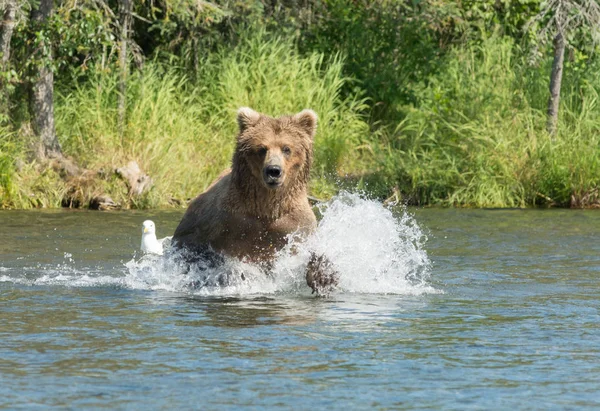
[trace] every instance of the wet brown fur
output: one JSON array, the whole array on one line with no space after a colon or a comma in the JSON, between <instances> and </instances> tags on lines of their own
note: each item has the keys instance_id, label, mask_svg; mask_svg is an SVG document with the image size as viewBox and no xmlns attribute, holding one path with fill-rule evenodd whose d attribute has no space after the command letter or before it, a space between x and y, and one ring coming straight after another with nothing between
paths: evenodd
<instances>
[{"instance_id":1,"label":"wet brown fur","mask_svg":"<svg viewBox=\"0 0 600 411\"><path fill-rule=\"evenodd\" d=\"M312 149L317 119L316 114L308 109L293 116L274 118L243 108L238 111L239 132L231 170L224 171L207 190L192 201L174 234L175 244L193 250L201 250L209 246L215 251L251 261L269 261L286 243L286 237L291 233L307 234L316 228L316 219L307 198L307 188L313 156ZM282 167L281 185L276 188L268 188L264 171L271 163Z\"/></svg>"}]
</instances>

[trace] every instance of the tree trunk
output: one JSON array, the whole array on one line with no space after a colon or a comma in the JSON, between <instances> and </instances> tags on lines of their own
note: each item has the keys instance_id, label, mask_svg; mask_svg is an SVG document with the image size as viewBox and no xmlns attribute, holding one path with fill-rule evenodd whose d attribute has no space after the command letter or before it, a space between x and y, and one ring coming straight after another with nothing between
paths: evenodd
<instances>
[{"instance_id":1,"label":"tree trunk","mask_svg":"<svg viewBox=\"0 0 600 411\"><path fill-rule=\"evenodd\" d=\"M123 136L125 127L126 115L126 99L127 77L128 70L127 57L127 47L132 8L132 4L131 0L120 0L120 43L119 60L120 72L118 88L119 92L118 101L118 113L119 131L121 138L121 144L123 141Z\"/></svg>"},{"instance_id":2,"label":"tree trunk","mask_svg":"<svg viewBox=\"0 0 600 411\"><path fill-rule=\"evenodd\" d=\"M15 0L7 0L5 6L3 16L3 20L0 25L1 29L0 30L0 70L4 70L8 62L10 55L10 44L15 24L16 4Z\"/></svg>"},{"instance_id":3,"label":"tree trunk","mask_svg":"<svg viewBox=\"0 0 600 411\"><path fill-rule=\"evenodd\" d=\"M547 129L549 133L553 135L556 133L558 118L560 95L563 70L565 43L562 32L559 32L553 40L554 54L550 83L550 95L548 103L547 118Z\"/></svg>"},{"instance_id":4,"label":"tree trunk","mask_svg":"<svg viewBox=\"0 0 600 411\"><path fill-rule=\"evenodd\" d=\"M4 12L0 11L0 18L4 18L0 23L0 72L6 71L8 68L8 64L10 56L10 44L15 24L16 5L15 0L6 0ZM1 75L0 78L0 123L8 115L9 109L9 93L5 81Z\"/></svg>"},{"instance_id":5,"label":"tree trunk","mask_svg":"<svg viewBox=\"0 0 600 411\"><path fill-rule=\"evenodd\" d=\"M30 93L30 111L33 129L40 142L40 150L37 157L55 158L62 156L61 149L55 133L53 97L53 72L51 68L52 58L52 51L45 54L44 50L50 50L50 45L47 47L40 47L32 52L38 62L36 71L32 75L32 81ZM40 0L39 7L31 10L31 19L34 26L41 27L45 26L52 12L53 6L53 0Z\"/></svg>"}]
</instances>

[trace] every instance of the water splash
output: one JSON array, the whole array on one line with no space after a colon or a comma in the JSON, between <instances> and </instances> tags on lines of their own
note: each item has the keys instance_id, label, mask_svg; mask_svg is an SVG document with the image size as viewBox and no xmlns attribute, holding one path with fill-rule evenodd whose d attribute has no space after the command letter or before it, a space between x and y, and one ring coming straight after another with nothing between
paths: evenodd
<instances>
[{"instance_id":1,"label":"water splash","mask_svg":"<svg viewBox=\"0 0 600 411\"><path fill-rule=\"evenodd\" d=\"M215 266L204 264L201 261L190 265L183 256L176 252L170 252L162 256L146 255L138 260L133 259L125 264L129 272L123 280L126 287L134 289L143 289L162 290L178 292L188 292L199 295L241 295L273 293L278 291L275 283L265 270L260 266L240 261L234 258L226 258L222 264Z\"/></svg>"},{"instance_id":2,"label":"water splash","mask_svg":"<svg viewBox=\"0 0 600 411\"><path fill-rule=\"evenodd\" d=\"M233 259L226 259L224 264L217 267L190 268L178 254L168 254L165 258L146 256L139 260L133 260L126 264L129 272L124 282L128 287L158 289L174 291L189 290L194 293L213 295L284 293L310 293L305 281L305 269L311 254L324 255L331 261L341 276L337 292L383 294L418 294L438 292L428 284L430 261L424 248L426 237L412 216L404 208L398 218L380 203L355 193L341 193L328 203L320 206L322 217L317 229L306 241L301 242L290 239L288 246L280 251L273 265L269 269ZM195 290L190 285L203 285Z\"/></svg>"},{"instance_id":3,"label":"water splash","mask_svg":"<svg viewBox=\"0 0 600 411\"><path fill-rule=\"evenodd\" d=\"M42 264L38 263L33 266L15 267L0 267L0 272L6 272L6 275L0 275L0 283L6 282L16 284L31 286L54 286L77 287L87 287L110 286L123 287L123 283L122 276L120 276L112 270L107 270L106 267L89 267L81 268L74 259L72 254L68 252L63 252L63 262L54 265Z\"/></svg>"},{"instance_id":4,"label":"water splash","mask_svg":"<svg viewBox=\"0 0 600 411\"><path fill-rule=\"evenodd\" d=\"M26 285L55 285L71 287L113 286L141 290L160 290L206 295L309 294L310 290L305 281L305 271L311 254L325 255L339 273L339 285L334 293L395 294L415 295L439 292L428 284L431 263L424 248L426 237L413 217L404 209L396 209L397 215L377 201L369 199L359 194L343 192L318 208L322 217L316 231L304 241L295 241L291 235L289 244L279 252L273 264L268 268L226 257L223 264L216 265L204 260L190 266L185 257L174 251L168 252L163 256L146 255L134 258L118 267L83 267L69 252L64 253L62 263L55 265L39 265L10 270L0 267L0 282L9 282Z\"/></svg>"}]
</instances>

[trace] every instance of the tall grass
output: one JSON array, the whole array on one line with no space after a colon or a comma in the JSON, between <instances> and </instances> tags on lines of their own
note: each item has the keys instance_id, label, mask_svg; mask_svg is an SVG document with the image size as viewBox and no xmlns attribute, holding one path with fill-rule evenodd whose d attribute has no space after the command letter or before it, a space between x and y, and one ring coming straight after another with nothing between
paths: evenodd
<instances>
[{"instance_id":1,"label":"tall grass","mask_svg":"<svg viewBox=\"0 0 600 411\"><path fill-rule=\"evenodd\" d=\"M599 99L600 85L600 76L597 76L593 83L588 83L582 88L574 108L566 106L563 113L559 131L556 139L547 139L538 149L536 156L536 175L532 185L536 192L543 193L545 198L554 205L579 207L600 205L600 103Z\"/></svg>"},{"instance_id":2,"label":"tall grass","mask_svg":"<svg viewBox=\"0 0 600 411\"><path fill-rule=\"evenodd\" d=\"M198 76L188 77L184 69L151 61L130 76L127 93L127 122L121 135L116 114L117 78L115 72L97 72L81 85L59 93L56 99L56 124L63 150L92 173L78 187L84 205L93 195L105 193L120 203L134 207L160 207L181 204L201 192L230 163L237 127L234 112L243 105L275 116L312 108L320 115L315 145L315 165L311 185L314 195L325 197L334 193L341 183L356 185L380 197L388 197L395 186L407 201L417 204L486 207L523 207L536 205L583 206L600 205L600 62L574 73L566 66L558 133L552 137L545 132L545 113L550 63L548 59L533 67L525 54L509 40L495 35L476 45L456 46L436 65L442 69L410 87L415 104L400 106L392 121L367 125L365 118L370 108L360 93L346 94L355 84L342 75L345 63L342 55L328 59L319 53L300 54L292 42L259 34L250 35L233 48L225 48L207 55ZM64 182L56 172L27 161L27 145L21 132L0 128L0 207L57 207L74 184ZM134 159L154 180L154 188L142 199L131 199L124 184L112 171Z\"/></svg>"},{"instance_id":3,"label":"tall grass","mask_svg":"<svg viewBox=\"0 0 600 411\"><path fill-rule=\"evenodd\" d=\"M216 71L215 76L205 76L214 80L207 85L213 98L214 111L222 118L230 119L234 110L241 106L249 106L259 111L273 115L296 113L305 108L311 108L319 114L318 132L315 143L316 167L318 176L324 173L334 174L348 166L356 158L354 149L368 136L368 126L360 113L367 110L366 102L356 95L341 97L340 91L349 80L343 76L343 60L338 56L326 61L323 55L315 52L301 57L292 43L280 39L268 40L261 34L241 43L234 51L224 50L214 57Z\"/></svg>"},{"instance_id":4,"label":"tall grass","mask_svg":"<svg viewBox=\"0 0 600 411\"><path fill-rule=\"evenodd\" d=\"M124 165L131 160L137 161L141 168L153 178L154 187L143 205L152 207L168 205L170 199L186 199L208 184L226 163L229 156L229 146L221 142L217 134L210 124L205 122L205 107L202 100L202 91L191 84L188 78L174 69L163 70L159 65L148 64L141 73L137 73L130 77L128 85L127 121L122 136L117 123L116 102L116 76L109 74L98 74L89 83L69 94L61 97L57 106L57 128L64 150L75 157L85 167L92 170L103 170L110 176L113 169ZM126 202L126 193L118 181L109 179L107 184L100 188L112 195L115 201Z\"/></svg>"},{"instance_id":5,"label":"tall grass","mask_svg":"<svg viewBox=\"0 0 600 411\"><path fill-rule=\"evenodd\" d=\"M154 188L146 197L132 206L157 207L169 205L172 199L187 200L204 190L223 169L229 166L237 130L236 109L244 105L272 115L295 113L309 106L319 114L319 129L315 145L317 159L315 175L336 174L352 159L354 152L349 149L356 146L367 136L368 127L361 114L367 107L358 96L342 98L339 91L348 80L342 77L343 62L341 58L325 60L322 54L299 55L291 42L258 34L250 37L233 49L224 49L206 59L202 74L202 81L197 84L175 67L166 68L159 63L150 63L129 78L127 94L127 121L123 135L119 133L116 109L116 75L109 73L96 73L89 82L68 93L60 95L57 101L57 129L63 149L85 167L92 170L103 170L108 177L98 179L89 190L88 197L95 192L105 191L116 201L125 203L129 201L124 185L110 175L112 170L134 159L154 179Z\"/></svg>"},{"instance_id":6,"label":"tall grass","mask_svg":"<svg viewBox=\"0 0 600 411\"><path fill-rule=\"evenodd\" d=\"M0 135L2 138L0 141L0 208L8 207L16 196L15 177L15 166L14 161L19 151L15 146L13 139L14 138L8 127L0 127Z\"/></svg>"},{"instance_id":7,"label":"tall grass","mask_svg":"<svg viewBox=\"0 0 600 411\"><path fill-rule=\"evenodd\" d=\"M0 127L0 208L53 208L60 207L67 188L57 172L50 167L44 167L34 162L28 162L26 147L29 139L27 130L23 130L19 133L12 131L7 127Z\"/></svg>"},{"instance_id":8,"label":"tall grass","mask_svg":"<svg viewBox=\"0 0 600 411\"><path fill-rule=\"evenodd\" d=\"M598 131L600 126L600 108L597 103L598 90L590 84L583 89L565 81L561 123L557 136L549 136L545 129L544 101L531 100L532 95L540 99L539 80L548 77L544 66L534 67L527 65L515 46L507 39L492 37L479 45L454 49L446 58L445 69L421 88L419 105L404 107L406 118L393 130L385 133L382 145L378 149L381 166L377 178L390 183L395 182L404 194L415 203L483 207L520 207L539 204L567 206L600 187ZM525 71L535 71L536 82L527 87Z\"/></svg>"}]
</instances>

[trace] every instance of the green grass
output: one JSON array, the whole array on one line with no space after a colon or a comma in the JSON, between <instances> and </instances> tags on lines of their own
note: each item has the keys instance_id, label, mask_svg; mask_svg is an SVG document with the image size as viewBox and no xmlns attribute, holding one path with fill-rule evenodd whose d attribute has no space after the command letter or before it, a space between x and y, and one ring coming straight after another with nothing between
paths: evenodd
<instances>
[{"instance_id":1,"label":"green grass","mask_svg":"<svg viewBox=\"0 0 600 411\"><path fill-rule=\"evenodd\" d=\"M600 202L600 63L592 62L576 72L568 62L563 83L561 114L557 136L549 136L545 130L545 110L550 60L531 66L527 55L510 41L495 35L477 45L458 46L444 55L440 71L420 83L411 85L416 103L397 106L393 121L366 124L372 104L361 92L342 94L342 90L357 89L357 85L344 76L344 56L328 59L319 53L300 54L292 42L256 33L233 48L224 48L205 57L197 82L186 75L183 68L152 61L129 77L127 96L127 122L122 136L117 125L115 72L96 72L76 88L64 89L56 96L56 128L64 151L91 172L78 181L66 182L53 170L28 161L26 129L0 128L0 202L1 208L58 207L66 193L76 191L84 207L92 196L103 192L128 207L171 207L197 195L229 164L237 130L235 112L242 105L276 116L311 108L319 114L311 192L325 199L341 188L360 188L385 199L396 186L405 200L415 204L470 207L593 206ZM154 188L142 198L129 199L125 186L112 171L134 159L154 180Z\"/></svg>"},{"instance_id":2,"label":"green grass","mask_svg":"<svg viewBox=\"0 0 600 411\"><path fill-rule=\"evenodd\" d=\"M565 110L557 138L553 139L546 139L538 148L536 155L537 162L536 167L537 172L533 187L536 192L543 193L549 203L560 206L571 206L576 207L600 205L600 197L597 192L600 187L600 109L598 96L600 83L596 82L596 89L589 83L583 91L577 111Z\"/></svg>"},{"instance_id":3,"label":"green grass","mask_svg":"<svg viewBox=\"0 0 600 411\"><path fill-rule=\"evenodd\" d=\"M67 95L60 97L57 106L57 128L64 151L76 158L84 167L93 170L104 170L111 176L114 169L134 160L153 178L154 186L148 197L140 205L147 207L167 206L171 198L186 199L207 185L225 165L229 157L230 145L225 141L223 145L211 125L205 122L205 108L202 102L202 91L192 86L188 78L180 74L174 69L163 71L160 67L149 64L142 73L136 73L129 78L127 102L127 120L122 137L118 128L115 96L117 80L115 76L108 74L99 74L82 87ZM127 202L126 194L118 179L108 178L103 188L118 202Z\"/></svg>"},{"instance_id":4,"label":"green grass","mask_svg":"<svg viewBox=\"0 0 600 411\"><path fill-rule=\"evenodd\" d=\"M15 178L15 160L20 150L17 149L13 141L14 137L7 127L0 127L0 136L3 136L0 140L0 208L9 207L16 195Z\"/></svg>"},{"instance_id":5,"label":"green grass","mask_svg":"<svg viewBox=\"0 0 600 411\"><path fill-rule=\"evenodd\" d=\"M36 163L27 161L24 141L26 136L11 132L7 127L0 127L0 208L18 208L22 209L35 208L56 208L61 206L61 202L66 192L67 187L58 174L50 167L46 167Z\"/></svg>"},{"instance_id":6,"label":"green grass","mask_svg":"<svg viewBox=\"0 0 600 411\"><path fill-rule=\"evenodd\" d=\"M237 48L221 50L208 58L203 66L202 81L196 84L177 67L168 67L149 61L141 72L136 72L129 77L127 95L127 120L123 135L119 133L116 106L117 76L110 72L96 72L87 82L72 90L58 94L56 100L56 116L57 132L64 152L91 171L85 178L67 185L57 176L47 175L42 185L32 177L37 174L34 169L21 170L25 178L20 180L18 192L46 193L52 200L42 204L34 202L34 206L59 206L54 194L73 190L84 207L95 194L106 193L117 202L132 207L168 207L175 199L182 203L203 191L221 171L229 166L237 131L236 110L243 105L274 116L298 112L309 107L319 114L318 134L315 143L316 164L314 178L337 176L359 153L353 150L368 134L368 127L361 112L366 111L366 104L357 96L341 98L340 90L348 80L342 77L343 60L338 57L328 60L318 53L300 56L291 42L277 39L270 40L260 34L242 42ZM124 165L134 159L154 181L154 188L142 198L129 198L124 184L114 176L113 169ZM3 191L4 207L27 208L27 195L9 195ZM334 184L318 184L316 195L327 195L333 193Z\"/></svg>"},{"instance_id":7,"label":"green grass","mask_svg":"<svg viewBox=\"0 0 600 411\"><path fill-rule=\"evenodd\" d=\"M584 88L571 82L566 71L560 127L556 137L549 136L545 130L546 117L543 109L546 95L540 91L539 79L528 89L524 79L533 75L525 71L536 71L535 78L547 78L547 67L529 67L510 41L494 37L477 46L457 48L446 57L445 69L420 90L419 105L403 107L405 119L394 128L385 128L378 152L380 166L373 180L397 185L406 198L415 203L452 206L495 207L524 207L534 205L576 206L580 197L588 196L600 186L599 147L600 109L597 103L598 82L589 81Z\"/></svg>"},{"instance_id":8,"label":"green grass","mask_svg":"<svg viewBox=\"0 0 600 411\"><path fill-rule=\"evenodd\" d=\"M315 159L316 175L340 173L356 157L354 149L368 136L368 127L361 113L367 111L367 106L360 96L354 95L344 98L339 93L349 80L343 77L343 59L337 56L327 62L321 53L312 53L300 58L291 42L276 39L270 41L260 35L244 42L232 53L226 49L216 56L216 76L206 76L214 79L208 86L214 99L213 112L220 113L220 118L231 118L234 111L241 106L249 106L261 112L277 115L295 113L305 108L311 108L319 114L318 131L315 142ZM230 130L230 134L234 134L235 130Z\"/></svg>"}]
</instances>

